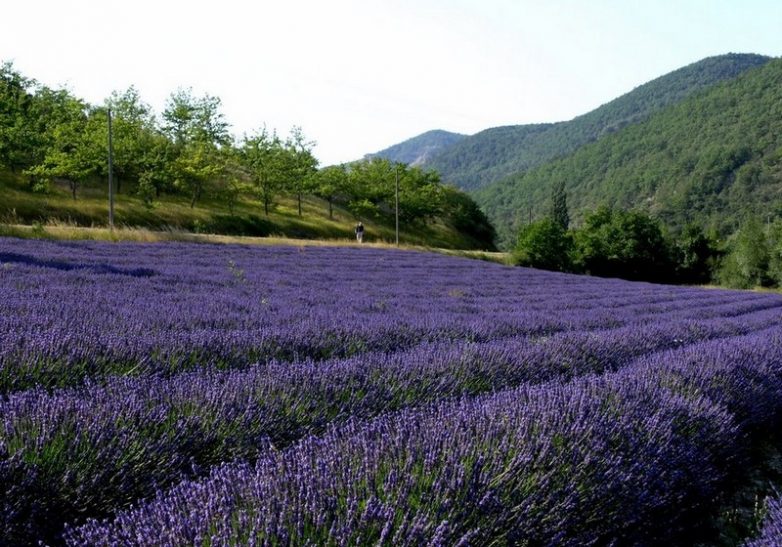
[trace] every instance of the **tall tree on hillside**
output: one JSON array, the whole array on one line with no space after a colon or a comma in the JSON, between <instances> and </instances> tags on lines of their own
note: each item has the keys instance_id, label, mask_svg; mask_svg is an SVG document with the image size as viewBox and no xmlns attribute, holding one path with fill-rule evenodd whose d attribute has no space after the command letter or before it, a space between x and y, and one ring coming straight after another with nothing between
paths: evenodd
<instances>
[{"instance_id":1,"label":"tall tree on hillside","mask_svg":"<svg viewBox=\"0 0 782 547\"><path fill-rule=\"evenodd\" d=\"M398 170L400 191L399 192L399 211L400 219L407 223L425 222L437 216L443 212L444 198L443 189L438 172L431 170L424 170L418 167L410 167L404 164L395 164L394 169ZM394 205L393 199L389 199L389 209ZM393 179L388 179L395 181L396 172Z\"/></svg>"},{"instance_id":2,"label":"tall tree on hillside","mask_svg":"<svg viewBox=\"0 0 782 547\"><path fill-rule=\"evenodd\" d=\"M379 205L393 200L395 167L389 160L377 157L358 161L350 165L349 174L349 199L348 208L358 217L378 216L380 209Z\"/></svg>"},{"instance_id":3,"label":"tall tree on hillside","mask_svg":"<svg viewBox=\"0 0 782 547\"><path fill-rule=\"evenodd\" d=\"M198 201L203 197L210 183L215 182L219 176L223 167L223 160L219 149L204 141L196 140L186 144L174 162L175 186L190 195L190 207L193 208Z\"/></svg>"},{"instance_id":4,"label":"tall tree on hillside","mask_svg":"<svg viewBox=\"0 0 782 547\"><path fill-rule=\"evenodd\" d=\"M245 136L239 150L239 157L241 162L247 170L255 192L264 205L264 212L268 217L270 208L278 194L282 191L284 179L283 174L286 161L286 152L280 139L274 132L270 134L265 127L250 136Z\"/></svg>"},{"instance_id":5,"label":"tall tree on hillside","mask_svg":"<svg viewBox=\"0 0 782 547\"><path fill-rule=\"evenodd\" d=\"M770 285L772 281L769 276L769 265L771 257L768 241L761 224L754 215L746 215L738 231L731 240L728 253L725 257L722 266L716 274L720 283L729 287L746 289Z\"/></svg>"},{"instance_id":6,"label":"tall tree on hillside","mask_svg":"<svg viewBox=\"0 0 782 547\"><path fill-rule=\"evenodd\" d=\"M37 181L36 189L46 190L51 181L59 179L68 182L73 199L77 199L77 191L90 176L101 173L106 167L107 147L106 142L107 136L105 120L105 111L90 109L82 102L71 97L67 106L69 111L68 118L52 129L52 141L40 163L26 171Z\"/></svg>"},{"instance_id":7,"label":"tall tree on hillside","mask_svg":"<svg viewBox=\"0 0 782 547\"><path fill-rule=\"evenodd\" d=\"M193 97L192 88L178 90L171 94L167 102L162 116L164 121L163 129L167 136L179 147L196 140L219 147L228 145L231 141L228 129L229 125L221 111L221 99L207 94L200 98Z\"/></svg>"},{"instance_id":8,"label":"tall tree on hillside","mask_svg":"<svg viewBox=\"0 0 782 547\"><path fill-rule=\"evenodd\" d=\"M319 170L314 177L314 194L328 202L329 212L329 218L333 220L333 203L337 196L347 192L348 184L348 175L346 166L343 164L325 167Z\"/></svg>"},{"instance_id":9,"label":"tall tree on hillside","mask_svg":"<svg viewBox=\"0 0 782 547\"><path fill-rule=\"evenodd\" d=\"M567 198L564 180L560 180L555 182L552 190L549 217L564 230L568 229L570 220L567 202Z\"/></svg>"},{"instance_id":10,"label":"tall tree on hillside","mask_svg":"<svg viewBox=\"0 0 782 547\"><path fill-rule=\"evenodd\" d=\"M155 142L154 133L156 132L153 113L149 105L143 102L137 90L133 86L122 92L115 91L106 101L106 107L112 110L113 166L118 194L123 180L138 180L144 168L144 160Z\"/></svg>"},{"instance_id":11,"label":"tall tree on hillside","mask_svg":"<svg viewBox=\"0 0 782 547\"><path fill-rule=\"evenodd\" d=\"M315 174L318 162L312 153L315 142L307 139L300 127L294 126L285 144L286 156L287 161L286 178L288 189L297 196L298 215L302 217L302 198L304 194L313 190L313 175Z\"/></svg>"},{"instance_id":12,"label":"tall tree on hillside","mask_svg":"<svg viewBox=\"0 0 782 547\"><path fill-rule=\"evenodd\" d=\"M11 63L6 62L0 65L0 166L5 166L14 171L24 164L29 155L32 135L30 129L30 111L34 97L30 90L35 83L23 76L13 68Z\"/></svg>"},{"instance_id":13,"label":"tall tree on hillside","mask_svg":"<svg viewBox=\"0 0 782 547\"><path fill-rule=\"evenodd\" d=\"M145 134L143 149L143 155L140 159L137 192L147 206L151 207L155 199L160 198L162 192L169 191L174 188L175 170L175 162L179 154L173 142L160 132Z\"/></svg>"},{"instance_id":14,"label":"tall tree on hillside","mask_svg":"<svg viewBox=\"0 0 782 547\"><path fill-rule=\"evenodd\" d=\"M165 134L180 148L193 138L191 129L195 122L197 105L190 89L178 89L169 96L162 114L163 121L162 128Z\"/></svg>"}]
</instances>

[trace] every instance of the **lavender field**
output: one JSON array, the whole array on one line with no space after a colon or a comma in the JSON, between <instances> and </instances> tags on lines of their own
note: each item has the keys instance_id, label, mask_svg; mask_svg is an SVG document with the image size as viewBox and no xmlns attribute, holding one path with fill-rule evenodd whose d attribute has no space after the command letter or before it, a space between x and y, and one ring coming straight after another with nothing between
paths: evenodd
<instances>
[{"instance_id":1,"label":"lavender field","mask_svg":"<svg viewBox=\"0 0 782 547\"><path fill-rule=\"evenodd\" d=\"M754 449L775 435L782 419L782 295L675 287L551 273L426 253L362 248L280 247L27 241L0 238L0 486L0 545L14 545L396 545L712 545L721 534L715 524L756 461ZM780 501L772 501L758 537L732 538L735 544L774 545L780 538Z\"/></svg>"}]
</instances>

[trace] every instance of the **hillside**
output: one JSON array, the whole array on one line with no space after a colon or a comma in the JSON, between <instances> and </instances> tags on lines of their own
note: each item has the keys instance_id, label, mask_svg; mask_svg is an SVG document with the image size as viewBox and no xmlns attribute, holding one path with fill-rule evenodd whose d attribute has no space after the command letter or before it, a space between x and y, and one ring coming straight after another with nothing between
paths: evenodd
<instances>
[{"instance_id":1,"label":"hillside","mask_svg":"<svg viewBox=\"0 0 782 547\"><path fill-rule=\"evenodd\" d=\"M380 157L396 162L400 162L412 165L420 165L426 163L434 156L446 149L466 138L466 135L440 130L432 130L372 154L367 154L367 157Z\"/></svg>"},{"instance_id":2,"label":"hillside","mask_svg":"<svg viewBox=\"0 0 782 547\"><path fill-rule=\"evenodd\" d=\"M723 234L734 231L743 212L776 216L782 211L782 61L777 58L761 67L668 107L641 123L630 125L580 149L571 155L501 181L479 191L475 195L507 242L519 225L527 220L531 208L533 218L543 215L553 182L565 180L571 210L577 222L581 211L603 204L643 208L671 225L679 226L689 221L698 221Z\"/></svg>"},{"instance_id":3,"label":"hillside","mask_svg":"<svg viewBox=\"0 0 782 547\"><path fill-rule=\"evenodd\" d=\"M701 60L653 80L594 110L570 121L550 124L517 125L488 129L459 141L426 160L425 166L439 171L444 179L466 190L474 190L513 174L531 169L549 160L569 154L581 146L610 134L628 125L641 122L654 113L718 82L732 79L747 70L765 64L770 57L751 54L727 54Z\"/></svg>"},{"instance_id":4,"label":"hillside","mask_svg":"<svg viewBox=\"0 0 782 547\"><path fill-rule=\"evenodd\" d=\"M304 196L302 216L298 215L296 198L282 196L268 216L264 215L262 203L248 193L240 196L232 210L219 196L207 197L192 208L186 196L162 194L153 207L146 206L136 191L117 194L115 206L115 222L117 226L140 229L266 237L270 236L326 240L354 240L353 227L357 217L341 203L335 200L331 219L327 201L311 196ZM107 224L107 194L102 184L89 184L82 189L78 199L73 200L65 183L54 184L47 194L32 193L24 177L0 170L0 232L13 232L11 225L30 224L42 231L55 228L101 227ZM443 217L422 224L408 225L400 223L400 241L404 244L421 245L454 249L493 249L492 243L472 237L461 219ZM394 218L389 212L363 219L367 231L365 239L367 243L394 241Z\"/></svg>"}]
</instances>

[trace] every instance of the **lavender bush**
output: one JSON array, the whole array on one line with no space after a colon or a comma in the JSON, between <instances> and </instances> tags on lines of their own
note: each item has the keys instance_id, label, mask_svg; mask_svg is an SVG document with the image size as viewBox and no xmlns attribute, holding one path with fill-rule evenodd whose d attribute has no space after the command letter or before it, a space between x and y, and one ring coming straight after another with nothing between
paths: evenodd
<instances>
[{"instance_id":1,"label":"lavender bush","mask_svg":"<svg viewBox=\"0 0 782 547\"><path fill-rule=\"evenodd\" d=\"M778 547L782 542L782 498L772 498L766 501L767 514L762 524L760 535L756 538L750 541L746 542L745 547Z\"/></svg>"}]
</instances>

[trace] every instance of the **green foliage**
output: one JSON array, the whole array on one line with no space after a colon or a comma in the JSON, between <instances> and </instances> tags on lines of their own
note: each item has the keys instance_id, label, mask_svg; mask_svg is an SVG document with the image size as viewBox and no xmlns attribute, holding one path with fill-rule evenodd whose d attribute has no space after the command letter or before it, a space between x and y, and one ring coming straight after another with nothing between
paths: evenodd
<instances>
[{"instance_id":1,"label":"green foliage","mask_svg":"<svg viewBox=\"0 0 782 547\"><path fill-rule=\"evenodd\" d=\"M768 226L767 239L767 245L769 253L768 270L768 278L778 287L782 286L782 221L776 220Z\"/></svg>"},{"instance_id":2,"label":"green foliage","mask_svg":"<svg viewBox=\"0 0 782 547\"><path fill-rule=\"evenodd\" d=\"M32 107L34 96L31 92L34 83L23 76L14 69L11 63L3 63L0 67L0 167L4 166L15 170L27 160L35 154L34 149L37 144L33 127L33 122L28 115Z\"/></svg>"},{"instance_id":3,"label":"green foliage","mask_svg":"<svg viewBox=\"0 0 782 547\"><path fill-rule=\"evenodd\" d=\"M333 205L336 198L347 193L349 186L349 181L347 169L343 163L339 165L328 166L316 172L313 177L313 194L327 201L329 209L329 218L333 219Z\"/></svg>"},{"instance_id":4,"label":"green foliage","mask_svg":"<svg viewBox=\"0 0 782 547\"><path fill-rule=\"evenodd\" d=\"M710 282L719 255L714 241L706 235L699 225L691 223L686 225L679 236L673 240L671 247L672 257L676 266L676 278L679 282L689 284L704 284Z\"/></svg>"},{"instance_id":5,"label":"green foliage","mask_svg":"<svg viewBox=\"0 0 782 547\"><path fill-rule=\"evenodd\" d=\"M718 273L717 277L720 283L729 287L746 289L774 284L769 274L769 269L771 256L767 239L760 222L752 216L746 218L730 243L728 252Z\"/></svg>"},{"instance_id":6,"label":"green foliage","mask_svg":"<svg viewBox=\"0 0 782 547\"><path fill-rule=\"evenodd\" d=\"M222 101L217 97L206 94L200 98L194 97L191 89L179 89L170 95L163 113L164 126L163 130L178 147L193 141L198 141L212 144L216 146L226 146L231 144L231 138L228 130L229 126L220 110Z\"/></svg>"},{"instance_id":7,"label":"green foliage","mask_svg":"<svg viewBox=\"0 0 782 547\"><path fill-rule=\"evenodd\" d=\"M768 57L756 55L728 54L702 60L649 82L589 113L562 123L511 126L492 128L463 139L445 148L425 162L425 166L439 171L445 180L467 190L475 190L519 172L525 172L556 158L570 154L585 144L601 139L629 126L642 122L655 113L720 82L729 80L752 68L760 66L769 61Z\"/></svg>"},{"instance_id":8,"label":"green foliage","mask_svg":"<svg viewBox=\"0 0 782 547\"><path fill-rule=\"evenodd\" d=\"M253 190L264 206L264 210L267 217L275 200L285 186L285 160L283 143L275 133L269 133L264 127L253 135L245 137L239 150L239 156L242 164L246 167Z\"/></svg>"},{"instance_id":9,"label":"green foliage","mask_svg":"<svg viewBox=\"0 0 782 547\"><path fill-rule=\"evenodd\" d=\"M189 195L191 209L197 203L222 171L223 167L220 151L210 143L202 141L193 141L185 144L173 165L174 181L175 186Z\"/></svg>"},{"instance_id":10,"label":"green foliage","mask_svg":"<svg viewBox=\"0 0 782 547\"><path fill-rule=\"evenodd\" d=\"M467 194L453 187L445 186L443 190L443 213L447 223L455 230L473 239L480 248L487 250L495 250L496 231L489 221L485 214Z\"/></svg>"},{"instance_id":11,"label":"green foliage","mask_svg":"<svg viewBox=\"0 0 782 547\"><path fill-rule=\"evenodd\" d=\"M46 189L53 180L65 180L70 187L73 199L77 199L77 191L91 176L100 173L106 164L107 152L107 133L105 113L95 110L88 112L86 104L74 99L66 104L69 111L68 119L53 128L50 147L46 151L41 163L28 169L26 173L38 181L38 189Z\"/></svg>"},{"instance_id":12,"label":"green foliage","mask_svg":"<svg viewBox=\"0 0 782 547\"><path fill-rule=\"evenodd\" d=\"M302 217L302 195L314 192L315 187L314 182L314 175L317 170L318 161L311 152L316 143L307 139L300 127L293 127L289 136L285 143L285 149L282 157L285 161L284 176L286 189L297 197L298 215Z\"/></svg>"},{"instance_id":13,"label":"green foliage","mask_svg":"<svg viewBox=\"0 0 782 547\"><path fill-rule=\"evenodd\" d=\"M154 165L154 156L160 153L156 148L162 145L156 132L154 115L149 105L143 102L137 90L132 86L123 92L114 92L106 102L106 107L112 111L113 171L117 184L118 193L121 189L123 180L138 180L143 172L155 170L160 165ZM157 192L153 174L146 174L147 183Z\"/></svg>"},{"instance_id":14,"label":"green foliage","mask_svg":"<svg viewBox=\"0 0 782 547\"><path fill-rule=\"evenodd\" d=\"M639 211L627 211L606 207L601 207L587 216L582 227L575 232L575 251L574 262L579 270L596 276L617 277L633 280L664 281L672 279L673 269L668 244L659 225L654 219Z\"/></svg>"},{"instance_id":15,"label":"green foliage","mask_svg":"<svg viewBox=\"0 0 782 547\"><path fill-rule=\"evenodd\" d=\"M697 93L654 114L645 121L629 125L579 149L570 155L496 183L473 194L501 231L501 238L507 243L513 233L526 219L522 211L542 211L548 197L546 190L559 181L567 180L568 202L575 221L581 220L582 212L606 203L619 207L646 210L676 230L693 221L724 236L736 229L740 218L747 213L764 214L778 209L782 184L782 60L772 60L735 78Z\"/></svg>"},{"instance_id":16,"label":"green foliage","mask_svg":"<svg viewBox=\"0 0 782 547\"><path fill-rule=\"evenodd\" d=\"M560 226L563 230L567 230L570 220L567 204L567 198L564 181L560 181L555 183L552 191L550 209L550 216L552 220Z\"/></svg>"},{"instance_id":17,"label":"green foliage","mask_svg":"<svg viewBox=\"0 0 782 547\"><path fill-rule=\"evenodd\" d=\"M525 226L521 229L516 246L512 254L512 262L517 265L557 271L571 271L573 267L571 256L573 251L573 240L571 235L554 219L547 217L541 220Z\"/></svg>"}]
</instances>

